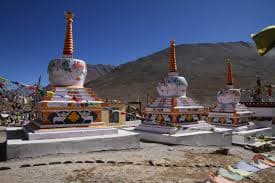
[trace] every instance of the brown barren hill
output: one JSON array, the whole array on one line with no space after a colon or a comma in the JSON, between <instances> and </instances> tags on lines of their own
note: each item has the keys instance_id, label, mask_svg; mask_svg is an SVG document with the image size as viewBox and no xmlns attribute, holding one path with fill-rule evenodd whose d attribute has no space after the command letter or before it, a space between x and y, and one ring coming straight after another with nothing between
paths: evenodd
<instances>
[{"instance_id":1,"label":"brown barren hill","mask_svg":"<svg viewBox=\"0 0 275 183\"><path fill-rule=\"evenodd\" d=\"M240 41L241 42L213 43L189 44L181 44L176 46L176 55L178 70L179 74L185 77L189 85L187 95L195 99L202 104L210 105L216 102L216 94L218 90L225 88L226 72L225 74L226 63L225 59L229 58L232 64L233 70L233 74L236 87L247 88L255 83L255 76L257 72L262 76L263 81L271 83L275 83L275 55L273 51L264 57L258 55L253 44ZM103 98L116 99L124 101L135 100L139 99L144 102L146 101L146 95L148 94L151 100L158 95L156 89L158 81L162 79L169 71L169 48L160 51L133 61L120 65L110 72L101 77L96 80L88 82L86 86L92 88L96 91L97 95Z\"/></svg>"},{"instance_id":2,"label":"brown barren hill","mask_svg":"<svg viewBox=\"0 0 275 183\"><path fill-rule=\"evenodd\" d=\"M87 72L86 83L90 81L92 81L98 79L100 77L101 77L110 72L116 67L112 65L95 64L87 64Z\"/></svg>"}]
</instances>

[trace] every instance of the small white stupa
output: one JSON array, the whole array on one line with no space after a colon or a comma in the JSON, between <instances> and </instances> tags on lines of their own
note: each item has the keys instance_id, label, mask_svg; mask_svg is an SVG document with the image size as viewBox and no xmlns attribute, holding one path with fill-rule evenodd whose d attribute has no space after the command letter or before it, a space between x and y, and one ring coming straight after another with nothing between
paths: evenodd
<instances>
[{"instance_id":1,"label":"small white stupa","mask_svg":"<svg viewBox=\"0 0 275 183\"><path fill-rule=\"evenodd\" d=\"M157 90L159 95L152 103L147 105L145 109L146 118L145 122L154 123L161 125L174 125L194 123L198 122L201 118L201 117L205 112L204 107L194 102L192 98L187 97L186 95L188 84L184 76L179 76L177 70L176 57L175 46L175 42L171 40L170 47L170 62L169 60L170 71L166 77L158 83Z\"/></svg>"},{"instance_id":2,"label":"small white stupa","mask_svg":"<svg viewBox=\"0 0 275 183\"><path fill-rule=\"evenodd\" d=\"M254 113L254 112L244 105L240 103L241 95L240 89L234 88L233 81L233 75L231 63L228 63L227 68L227 88L218 92L217 99L218 101L216 105L209 113L208 118L208 122L216 126L216 129L225 128L232 129L232 143L241 145L245 145L254 142L255 137L264 135L271 136L272 132L271 128L263 128L256 126L251 119Z\"/></svg>"},{"instance_id":3,"label":"small white stupa","mask_svg":"<svg viewBox=\"0 0 275 183\"><path fill-rule=\"evenodd\" d=\"M248 125L248 123L253 114L253 112L248 109L245 105L241 104L240 103L241 94L240 89L235 89L233 84L233 80L232 69L231 63L228 63L227 68L227 88L224 90L219 91L217 97L217 104L209 113L208 118L208 122L212 124L236 127L246 125Z\"/></svg>"}]
</instances>

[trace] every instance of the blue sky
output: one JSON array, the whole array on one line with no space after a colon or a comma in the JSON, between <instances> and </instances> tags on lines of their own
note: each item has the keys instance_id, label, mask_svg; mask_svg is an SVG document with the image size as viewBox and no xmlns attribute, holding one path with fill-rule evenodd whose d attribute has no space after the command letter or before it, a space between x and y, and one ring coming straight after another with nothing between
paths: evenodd
<instances>
[{"instance_id":1,"label":"blue sky","mask_svg":"<svg viewBox=\"0 0 275 183\"><path fill-rule=\"evenodd\" d=\"M182 44L206 42L251 41L250 34L258 31L267 26L275 23L275 1L261 0L0 0L0 75L13 80L31 84L35 82L41 73L43 84L48 84L47 66L50 59L62 56L65 28L64 12L71 9L75 15L73 26L75 49L75 57L82 59L91 64L109 64L118 65L139 58L168 47L170 38L174 38L177 44Z\"/></svg>"}]
</instances>

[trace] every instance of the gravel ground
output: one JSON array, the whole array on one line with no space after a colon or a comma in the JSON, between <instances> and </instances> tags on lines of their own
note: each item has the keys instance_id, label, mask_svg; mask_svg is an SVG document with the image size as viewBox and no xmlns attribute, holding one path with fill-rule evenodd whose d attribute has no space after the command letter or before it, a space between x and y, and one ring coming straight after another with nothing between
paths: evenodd
<instances>
[{"instance_id":1,"label":"gravel ground","mask_svg":"<svg viewBox=\"0 0 275 183\"><path fill-rule=\"evenodd\" d=\"M78 154L63 154L30 159L16 159L0 163L0 183L27 182L37 182L41 183L46 182L100 182L128 182L201 182L206 179L209 171L215 171L220 167L224 167L234 163L242 159L248 161L253 157L254 153L246 150L241 147L233 146L230 150L228 155L221 155L212 153L218 148L212 147L171 146L152 143L141 143L141 149L117 151L109 151ZM275 182L275 168L271 168L263 171L258 174L254 174L248 179L243 180L242 182ZM1 170L4 167L8 167L8 170Z\"/></svg>"}]
</instances>

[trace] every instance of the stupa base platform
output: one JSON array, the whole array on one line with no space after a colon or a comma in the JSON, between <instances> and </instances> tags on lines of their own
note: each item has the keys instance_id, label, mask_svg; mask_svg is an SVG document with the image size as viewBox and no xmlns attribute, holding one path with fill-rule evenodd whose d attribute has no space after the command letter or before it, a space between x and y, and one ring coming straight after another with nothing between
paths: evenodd
<instances>
[{"instance_id":1,"label":"stupa base platform","mask_svg":"<svg viewBox=\"0 0 275 183\"><path fill-rule=\"evenodd\" d=\"M7 145L7 159L20 158L37 157L41 156L57 154L76 153L83 153L100 151L113 150L117 150L139 148L139 142L140 138L138 133L130 132L113 128L100 128L98 129L80 129L82 130L71 129L63 130L59 129L55 132L51 130L47 132L43 131L36 132L36 135L31 135L31 138L41 140L32 140L12 139L8 140Z\"/></svg>"},{"instance_id":2,"label":"stupa base platform","mask_svg":"<svg viewBox=\"0 0 275 183\"><path fill-rule=\"evenodd\" d=\"M263 121L254 121L255 125L260 128L272 128L272 136L275 136L275 124L273 124L271 120L267 120Z\"/></svg>"},{"instance_id":3,"label":"stupa base platform","mask_svg":"<svg viewBox=\"0 0 275 183\"><path fill-rule=\"evenodd\" d=\"M218 122L217 123L213 122L209 122L209 124L214 125L219 127L223 127L227 128L225 127L232 128L236 128L244 126L249 125L249 122L240 124L234 124L236 125L232 124L225 124L227 123L223 124L222 124Z\"/></svg>"},{"instance_id":4,"label":"stupa base platform","mask_svg":"<svg viewBox=\"0 0 275 183\"><path fill-rule=\"evenodd\" d=\"M254 121L253 121L255 125L256 126L260 128L268 127L272 127L272 125L273 125L271 120L258 121L256 120Z\"/></svg>"},{"instance_id":5,"label":"stupa base platform","mask_svg":"<svg viewBox=\"0 0 275 183\"><path fill-rule=\"evenodd\" d=\"M102 126L106 124L103 122L96 122L88 124L80 124L82 123L78 124L52 124L46 125L38 123L40 122L33 121L30 123L33 129L48 129L53 128L51 129L58 128L62 128L79 127L85 127Z\"/></svg>"},{"instance_id":6,"label":"stupa base platform","mask_svg":"<svg viewBox=\"0 0 275 183\"><path fill-rule=\"evenodd\" d=\"M220 129L216 131L208 124L204 123L204 124L189 125L185 125L180 129L175 130L175 127L158 126L158 128L155 126L148 127L148 125L142 125L136 128L124 128L124 130L133 131L139 133L141 140L145 141L154 142L173 145L178 145L201 146L230 146L232 143L232 130L228 129ZM167 131L170 133L159 133ZM144 127L141 131L140 127ZM146 126L146 130L143 129ZM154 129L151 132L150 129ZM174 133L171 133L173 131L174 129Z\"/></svg>"},{"instance_id":7,"label":"stupa base platform","mask_svg":"<svg viewBox=\"0 0 275 183\"><path fill-rule=\"evenodd\" d=\"M241 131L233 131L232 134L232 143L238 145L245 145L250 144L255 142L254 139L256 137L263 136L267 136L271 137L272 135L272 128L270 127L266 127L268 128L261 128L249 129Z\"/></svg>"},{"instance_id":8,"label":"stupa base platform","mask_svg":"<svg viewBox=\"0 0 275 183\"><path fill-rule=\"evenodd\" d=\"M164 125L160 125L157 123L152 122L150 121L146 121L142 123L135 128L135 130L140 131L150 132L154 133L165 134L173 134L177 132L181 129L186 130L206 130L206 131L210 130L214 128L214 126L210 125L204 121L202 120L200 121L184 123L181 123L177 124L174 126Z\"/></svg>"},{"instance_id":9,"label":"stupa base platform","mask_svg":"<svg viewBox=\"0 0 275 183\"><path fill-rule=\"evenodd\" d=\"M29 140L35 140L54 139L64 138L81 137L90 136L109 135L114 135L118 133L118 129L114 128L91 128L87 127L87 128L80 127L76 128L77 127L66 128L46 129L33 130L31 126L29 125L27 125L23 127L23 130L25 134L25 137Z\"/></svg>"},{"instance_id":10,"label":"stupa base platform","mask_svg":"<svg viewBox=\"0 0 275 183\"><path fill-rule=\"evenodd\" d=\"M254 143L254 137L264 136L268 136L271 137L272 135L272 127L269 127L270 124L268 123L261 123L261 125L258 124L260 123L250 122L246 125L237 127L227 126L216 125L215 128L216 129L228 129L232 130L232 143L238 145L248 145L246 144Z\"/></svg>"},{"instance_id":11,"label":"stupa base platform","mask_svg":"<svg viewBox=\"0 0 275 183\"><path fill-rule=\"evenodd\" d=\"M175 127L155 125L156 124L143 124L143 123L139 125L135 128L135 131L142 132L146 132L162 134L172 134L177 133L175 132L179 130Z\"/></svg>"}]
</instances>

